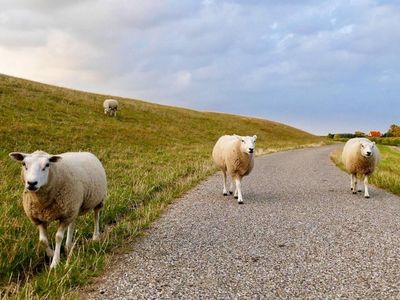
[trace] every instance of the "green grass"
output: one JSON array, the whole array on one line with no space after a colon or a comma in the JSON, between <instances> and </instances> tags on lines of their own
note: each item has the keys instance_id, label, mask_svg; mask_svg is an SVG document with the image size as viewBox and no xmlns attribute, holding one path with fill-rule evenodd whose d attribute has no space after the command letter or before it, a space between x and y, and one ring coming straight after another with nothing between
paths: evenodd
<instances>
[{"instance_id":1,"label":"green grass","mask_svg":"<svg viewBox=\"0 0 400 300\"><path fill-rule=\"evenodd\" d=\"M81 286L103 270L114 253L119 251L136 237L155 219L170 202L211 174L215 172L210 156L213 145L221 134L258 135L258 154L319 144L326 140L289 126L260 119L216 113L208 113L147 103L142 101L117 98L121 104L121 111L115 119L103 115L102 103L106 96L76 91L0 75L0 222L0 298L58 298L68 296L72 288ZM91 242L93 218L92 214L80 217L77 223L76 244L69 258L64 257L56 271L49 272L44 253L38 250L38 232L23 213L21 201L22 185L19 178L20 166L7 157L10 151L32 152L38 149L54 154L69 151L90 151L96 154L104 164L107 173L109 193L101 218L102 237L100 242ZM49 237L53 243L56 224L49 227Z\"/></svg>"},{"instance_id":2,"label":"green grass","mask_svg":"<svg viewBox=\"0 0 400 300\"><path fill-rule=\"evenodd\" d=\"M382 137L378 138L370 138L370 140L372 140L376 142L378 144L389 145L396 146L400 146L400 137Z\"/></svg>"},{"instance_id":3,"label":"green grass","mask_svg":"<svg viewBox=\"0 0 400 300\"><path fill-rule=\"evenodd\" d=\"M369 182L374 185L378 187L382 188L392 193L400 196L400 150L395 147L382 145L378 145L381 155L381 160L377 168L373 174L369 178ZM331 153L331 158L334 163L343 170L345 169L341 161L341 149L337 149Z\"/></svg>"}]
</instances>

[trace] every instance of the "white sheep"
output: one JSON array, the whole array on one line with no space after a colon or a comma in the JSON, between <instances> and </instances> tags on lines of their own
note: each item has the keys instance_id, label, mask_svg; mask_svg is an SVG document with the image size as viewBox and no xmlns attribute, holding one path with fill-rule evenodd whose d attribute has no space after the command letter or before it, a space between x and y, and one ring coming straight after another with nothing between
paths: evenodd
<instances>
[{"instance_id":1,"label":"white sheep","mask_svg":"<svg viewBox=\"0 0 400 300\"><path fill-rule=\"evenodd\" d=\"M375 142L371 142L371 141L365 138L354 138L347 141L343 149L342 154L342 161L346 170L350 174L351 184L351 189L355 195L357 191L361 192L361 190L357 190L357 175L361 175L364 176L364 185L365 189L364 193L365 199L370 197L368 189L368 176L372 174L380 160L380 156L379 149L375 146Z\"/></svg>"},{"instance_id":2,"label":"white sheep","mask_svg":"<svg viewBox=\"0 0 400 300\"><path fill-rule=\"evenodd\" d=\"M248 175L252 171L254 164L254 157L255 145L257 137L256 135L252 136L225 135L220 137L213 149L212 155L215 163L222 172L223 174L223 195L227 197L226 181L227 173L232 179L229 193L232 194L233 186L233 181L235 181L236 186L234 196L238 201L239 205L243 203L243 200L241 188L241 181L244 176Z\"/></svg>"},{"instance_id":3,"label":"white sheep","mask_svg":"<svg viewBox=\"0 0 400 300\"><path fill-rule=\"evenodd\" d=\"M60 251L65 229L68 227L66 243L66 252L71 250L75 218L93 209L95 222L93 240L98 239L100 234L99 229L99 215L107 193L107 183L105 169L94 154L86 152L71 152L58 155L51 155L42 151L36 151L31 154L13 152L8 155L15 160L22 162L21 176L25 187L23 194L23 205L25 213L38 228L40 245L44 246L48 256L53 256L50 268L54 268L60 262ZM59 220L59 224L55 238L56 244L54 252L50 247L47 236L47 230L48 222Z\"/></svg>"},{"instance_id":4,"label":"white sheep","mask_svg":"<svg viewBox=\"0 0 400 300\"><path fill-rule=\"evenodd\" d=\"M116 116L117 110L118 110L118 106L119 104L117 100L113 99L106 99L103 104L104 109L104 113L111 116Z\"/></svg>"}]
</instances>

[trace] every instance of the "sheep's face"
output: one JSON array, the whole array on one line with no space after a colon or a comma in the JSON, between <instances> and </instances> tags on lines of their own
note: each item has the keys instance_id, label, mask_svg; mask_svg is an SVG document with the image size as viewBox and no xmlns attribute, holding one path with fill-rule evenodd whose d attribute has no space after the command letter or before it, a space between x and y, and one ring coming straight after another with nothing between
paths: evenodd
<instances>
[{"instance_id":1,"label":"sheep's face","mask_svg":"<svg viewBox=\"0 0 400 300\"><path fill-rule=\"evenodd\" d=\"M247 136L239 137L241 141L241 148L242 152L250 154L254 153L255 149L257 136L255 135L253 136Z\"/></svg>"},{"instance_id":2,"label":"sheep's face","mask_svg":"<svg viewBox=\"0 0 400 300\"><path fill-rule=\"evenodd\" d=\"M362 141L364 142L360 142L360 145L361 155L365 157L369 157L373 156L375 144L375 142L366 142Z\"/></svg>"},{"instance_id":3,"label":"sheep's face","mask_svg":"<svg viewBox=\"0 0 400 300\"><path fill-rule=\"evenodd\" d=\"M17 152L13 152L8 155L14 159L21 162L22 166L22 171L25 189L32 192L37 192L40 188L44 186L48 183L49 173L52 164L57 162L62 157L58 156L54 156L43 154L35 154L37 153L28 154Z\"/></svg>"}]
</instances>

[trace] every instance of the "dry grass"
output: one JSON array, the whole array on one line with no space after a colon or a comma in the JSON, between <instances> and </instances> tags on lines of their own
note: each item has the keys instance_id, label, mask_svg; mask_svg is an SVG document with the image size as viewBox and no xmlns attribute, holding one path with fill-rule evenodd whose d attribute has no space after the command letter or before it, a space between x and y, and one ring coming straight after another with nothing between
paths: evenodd
<instances>
[{"instance_id":1,"label":"dry grass","mask_svg":"<svg viewBox=\"0 0 400 300\"><path fill-rule=\"evenodd\" d=\"M210 158L211 150L219 135L226 134L258 135L258 147L270 152L321 143L323 139L285 125L263 120L225 114L207 113L147 103L141 101L118 98L122 109L117 118L110 118L103 115L102 102L107 96L70 90L0 75L0 198L0 297L30 298L59 298L66 295L72 288L84 284L103 269L108 257L125 242L131 241L153 221L171 201L215 171ZM79 218L77 223L76 244L74 250L68 259L64 257L56 271L49 272L44 255L37 247L38 239L37 231L24 214L21 203L22 186L19 180L20 166L8 158L8 153L12 151L31 152L38 149L53 153L84 150L93 152L100 158L106 169L109 185L109 195L101 217L102 239L98 242L90 241L92 226L92 215ZM54 236L55 224L48 230L52 241Z\"/></svg>"}]
</instances>

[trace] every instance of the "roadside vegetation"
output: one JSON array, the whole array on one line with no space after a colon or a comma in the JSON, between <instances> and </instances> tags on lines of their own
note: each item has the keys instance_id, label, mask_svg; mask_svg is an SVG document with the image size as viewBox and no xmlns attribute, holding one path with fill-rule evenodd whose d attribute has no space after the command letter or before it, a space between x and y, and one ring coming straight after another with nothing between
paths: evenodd
<instances>
[{"instance_id":1,"label":"roadside vegetation","mask_svg":"<svg viewBox=\"0 0 400 300\"><path fill-rule=\"evenodd\" d=\"M373 174L369 178L369 182L374 185L381 188L386 190L392 193L400 196L400 148L394 146L378 145L381 155L381 160L377 168ZM345 169L341 161L341 149L337 149L331 153L331 158L334 163L343 170Z\"/></svg>"},{"instance_id":2,"label":"roadside vegetation","mask_svg":"<svg viewBox=\"0 0 400 300\"><path fill-rule=\"evenodd\" d=\"M254 118L215 113L200 112L186 109L164 106L117 97L122 107L116 119L103 115L102 101L108 96L76 91L0 75L0 274L0 299L12 298L41 299L59 299L68 295L73 288L84 284L104 269L113 253L120 251L156 219L168 204L215 171L210 158L212 146L221 134L257 135L258 154L323 144L327 140L283 124ZM32 152L39 149L54 154L70 151L89 151L95 153L103 163L107 172L109 193L101 218L101 241L91 242L93 215L89 214L78 219L73 251L69 257L63 256L58 269L50 272L43 252L38 249L38 232L24 214L21 201L22 185L20 181L20 165L8 158L8 153L12 151ZM55 223L49 227L49 238L54 247Z\"/></svg>"},{"instance_id":3,"label":"roadside vegetation","mask_svg":"<svg viewBox=\"0 0 400 300\"><path fill-rule=\"evenodd\" d=\"M382 134L381 132L377 131L370 131L369 133L365 133L360 131L356 131L353 133L329 133L326 138L340 142L345 142L349 139L357 137L364 137L376 142L377 144L397 146L400 146L400 125L392 124L386 132Z\"/></svg>"}]
</instances>

